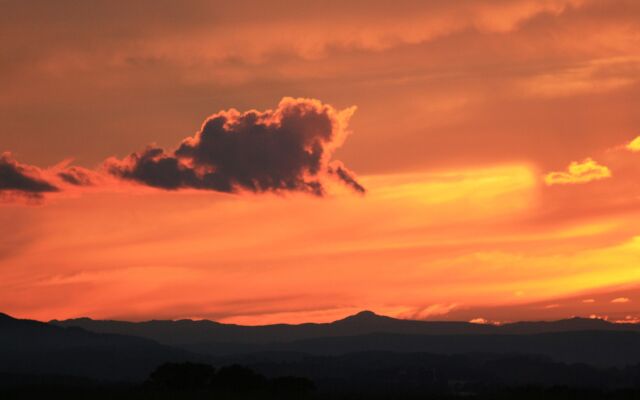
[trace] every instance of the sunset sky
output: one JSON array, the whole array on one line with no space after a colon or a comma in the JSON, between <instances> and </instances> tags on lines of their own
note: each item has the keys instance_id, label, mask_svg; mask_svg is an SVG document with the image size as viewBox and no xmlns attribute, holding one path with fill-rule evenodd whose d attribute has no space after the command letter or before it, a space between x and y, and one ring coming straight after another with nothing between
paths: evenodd
<instances>
[{"instance_id":1,"label":"sunset sky","mask_svg":"<svg viewBox=\"0 0 640 400\"><path fill-rule=\"evenodd\" d=\"M584 316L629 322L640 320L640 1L630 0L235 1L231 2L143 0L132 1L0 0L0 311L19 317L45 320L85 316L129 320L200 318L244 324L328 322L365 309L400 318L499 322Z\"/></svg>"}]
</instances>

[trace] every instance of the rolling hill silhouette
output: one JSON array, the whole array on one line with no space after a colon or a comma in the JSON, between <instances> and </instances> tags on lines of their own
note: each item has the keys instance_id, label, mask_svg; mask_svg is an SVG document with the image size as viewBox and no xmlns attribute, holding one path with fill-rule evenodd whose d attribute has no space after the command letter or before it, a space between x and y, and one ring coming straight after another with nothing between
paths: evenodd
<instances>
[{"instance_id":1,"label":"rolling hill silhouette","mask_svg":"<svg viewBox=\"0 0 640 400\"><path fill-rule=\"evenodd\" d=\"M158 365L167 361L197 359L198 357L185 351L160 344L148 339L138 337L90 332L78 327L62 327L36 321L19 319L0 313L0 371L16 373L69 375L114 380L138 380L144 378Z\"/></svg>"},{"instance_id":2,"label":"rolling hill silhouette","mask_svg":"<svg viewBox=\"0 0 640 400\"><path fill-rule=\"evenodd\" d=\"M68 327L79 327L93 332L123 334L148 338L164 344L182 346L212 342L225 343L259 344L300 340L325 337L337 337L381 333L433 335L526 334L580 331L640 331L635 325L610 323L599 319L574 318L560 321L520 322L497 326L460 322L405 320L378 315L370 311L363 311L354 315L329 323L306 323L297 325L281 324L258 326L246 326L222 323L206 320L155 320L143 322L128 322L82 318L59 321L54 319L51 324Z\"/></svg>"},{"instance_id":3,"label":"rolling hill silhouette","mask_svg":"<svg viewBox=\"0 0 640 400\"><path fill-rule=\"evenodd\" d=\"M601 331L576 331L535 334L511 335L417 335L382 333L343 337L322 338L272 344L247 346L232 344L211 343L198 346L190 346L191 350L214 355L221 355L271 353L276 355L274 361L282 357L280 353L301 353L318 356L336 356L354 353L382 351L393 353L424 353L446 355L467 354L488 355L529 355L543 356L558 362L573 363L583 363L601 367L620 367L640 363L640 334L633 332Z\"/></svg>"},{"instance_id":4,"label":"rolling hill silhouette","mask_svg":"<svg viewBox=\"0 0 640 400\"><path fill-rule=\"evenodd\" d=\"M323 387L349 390L357 379L363 389L377 382L404 382L426 388L449 388L453 379L492 385L528 384L568 384L580 386L631 387L640 377L640 333L636 325L618 325L599 320L575 319L551 322L524 322L499 326L470 324L465 322L432 322L401 320L364 312L331 323L291 325L284 324L254 327L225 324L209 321L151 321L145 322L97 321L85 318L47 323L17 319L0 313L0 373L10 377L16 374L59 375L115 381L142 381L155 368L164 363L188 361L209 363L216 367L234 364L247 365L271 378L302 371Z\"/></svg>"},{"instance_id":5,"label":"rolling hill silhouette","mask_svg":"<svg viewBox=\"0 0 640 400\"><path fill-rule=\"evenodd\" d=\"M286 354L301 353L316 355L336 355L369 351L380 351L410 353L455 354L479 353L488 354L530 354L547 356L559 362L581 362L601 366L622 366L640 362L640 331L636 325L610 323L604 320L578 318L547 322L520 322L498 326L458 322L401 320L365 311L330 323L309 323L297 325L282 324L261 326L244 326L207 321L188 320L135 322L103 321L84 318L51 322L54 326L79 327L93 332L130 335L151 339L163 344L175 346L191 352L217 357L263 353L269 353L276 359Z\"/></svg>"}]
</instances>

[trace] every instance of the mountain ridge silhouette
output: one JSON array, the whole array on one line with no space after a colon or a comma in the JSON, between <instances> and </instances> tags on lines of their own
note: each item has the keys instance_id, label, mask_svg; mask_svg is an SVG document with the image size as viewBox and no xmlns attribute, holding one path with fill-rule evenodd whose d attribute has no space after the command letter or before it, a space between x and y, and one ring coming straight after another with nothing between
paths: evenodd
<instances>
[{"instance_id":1,"label":"mountain ridge silhouette","mask_svg":"<svg viewBox=\"0 0 640 400\"><path fill-rule=\"evenodd\" d=\"M365 310L335 321L325 323L277 324L250 326L224 323L208 320L193 320L189 319L171 320L154 320L135 322L112 320L98 320L85 317L65 320L50 320L50 324L69 327L73 326L100 333L115 333L145 337L168 345L180 345L200 343L209 341L253 344L290 341L324 337L349 336L373 333L390 333L440 335L483 334L531 334L555 332L594 330L629 331L640 332L640 325L612 323L601 319L583 318L578 317L553 321L522 321L498 325L473 323L462 321L432 321L401 319L377 314L373 311Z\"/></svg>"},{"instance_id":2,"label":"mountain ridge silhouette","mask_svg":"<svg viewBox=\"0 0 640 400\"><path fill-rule=\"evenodd\" d=\"M361 312L330 323L281 324L252 327L208 321L189 320L133 322L92 320L88 318L60 321L54 320L49 323L13 318L6 314L0 314L0 372L44 374L52 373L112 380L139 380L161 363L181 361L202 361L225 365L259 359L270 365L303 361L309 357L339 357L364 353L384 352L410 358L419 354L450 356L465 355L474 358L487 356L543 356L560 363L581 363L595 367L623 367L640 364L640 332L637 325L616 324L605 321L578 318L545 322L522 322L497 326L457 322L401 320L368 312Z\"/></svg>"},{"instance_id":3,"label":"mountain ridge silhouette","mask_svg":"<svg viewBox=\"0 0 640 400\"><path fill-rule=\"evenodd\" d=\"M202 358L185 350L160 344L150 339L128 335L92 332L79 327L65 327L33 320L19 319L0 313L0 372L39 374L57 374L115 380L136 380L144 377L160 363L168 361L189 360Z\"/></svg>"}]
</instances>

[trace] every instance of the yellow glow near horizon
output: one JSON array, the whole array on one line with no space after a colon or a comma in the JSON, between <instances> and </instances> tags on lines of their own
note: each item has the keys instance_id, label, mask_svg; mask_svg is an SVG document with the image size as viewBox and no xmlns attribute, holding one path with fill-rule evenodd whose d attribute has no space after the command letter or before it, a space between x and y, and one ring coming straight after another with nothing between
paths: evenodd
<instances>
[{"instance_id":1,"label":"yellow glow near horizon","mask_svg":"<svg viewBox=\"0 0 640 400\"><path fill-rule=\"evenodd\" d=\"M627 148L629 150L635 152L640 152L640 136L639 136L635 138L635 139L628 143Z\"/></svg>"}]
</instances>

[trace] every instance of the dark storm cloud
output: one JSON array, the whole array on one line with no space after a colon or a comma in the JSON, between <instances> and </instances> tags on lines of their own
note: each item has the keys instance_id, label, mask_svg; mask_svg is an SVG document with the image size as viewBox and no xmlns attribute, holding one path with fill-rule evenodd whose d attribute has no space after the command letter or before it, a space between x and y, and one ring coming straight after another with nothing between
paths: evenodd
<instances>
[{"instance_id":1,"label":"dark storm cloud","mask_svg":"<svg viewBox=\"0 0 640 400\"><path fill-rule=\"evenodd\" d=\"M325 191L325 178L333 178L362 193L366 190L356 180L353 174L340 163L331 160L332 153L345 139L347 122L354 109L340 111L316 100L284 98L276 110L239 112L234 110L220 112L207 119L195 136L185 139L173 153L168 153L157 147L149 147L122 160L111 159L106 162L107 171L116 176L159 188L171 190L186 188L205 189L226 192L245 190L256 192L277 191L299 191L322 195Z\"/></svg>"},{"instance_id":2,"label":"dark storm cloud","mask_svg":"<svg viewBox=\"0 0 640 400\"><path fill-rule=\"evenodd\" d=\"M332 159L333 152L342 145L348 133L347 124L355 108L350 108L340 111L317 100L284 98L275 110L240 112L234 109L219 112L206 119L201 128L194 136L184 139L172 153L156 146L150 146L121 160L114 158L106 160L102 172L69 165L69 160L45 170L19 163L8 153L0 154L0 195L4 199L12 199L17 196L39 199L46 193L72 190L72 187L101 186L106 182L104 172L121 179L166 190L191 189L210 190L229 193L248 191L257 193L268 192L305 192L320 196L325 194L329 181L339 182L359 193L365 193L364 188L342 162Z\"/></svg>"},{"instance_id":3,"label":"dark storm cloud","mask_svg":"<svg viewBox=\"0 0 640 400\"><path fill-rule=\"evenodd\" d=\"M222 182L216 182L213 173L207 173L197 174L194 169L182 163L177 157L166 154L161 148L151 146L140 152L132 154L123 161L113 160L107 160L107 168L108 172L121 178L136 181L154 187L170 190L186 188L208 189L222 191L231 191L230 187Z\"/></svg>"},{"instance_id":4,"label":"dark storm cloud","mask_svg":"<svg viewBox=\"0 0 640 400\"><path fill-rule=\"evenodd\" d=\"M14 194L32 197L38 197L45 193L52 192L58 192L58 188L45 180L41 179L37 168L20 164L11 158L8 153L0 155L0 194L8 192Z\"/></svg>"}]
</instances>

